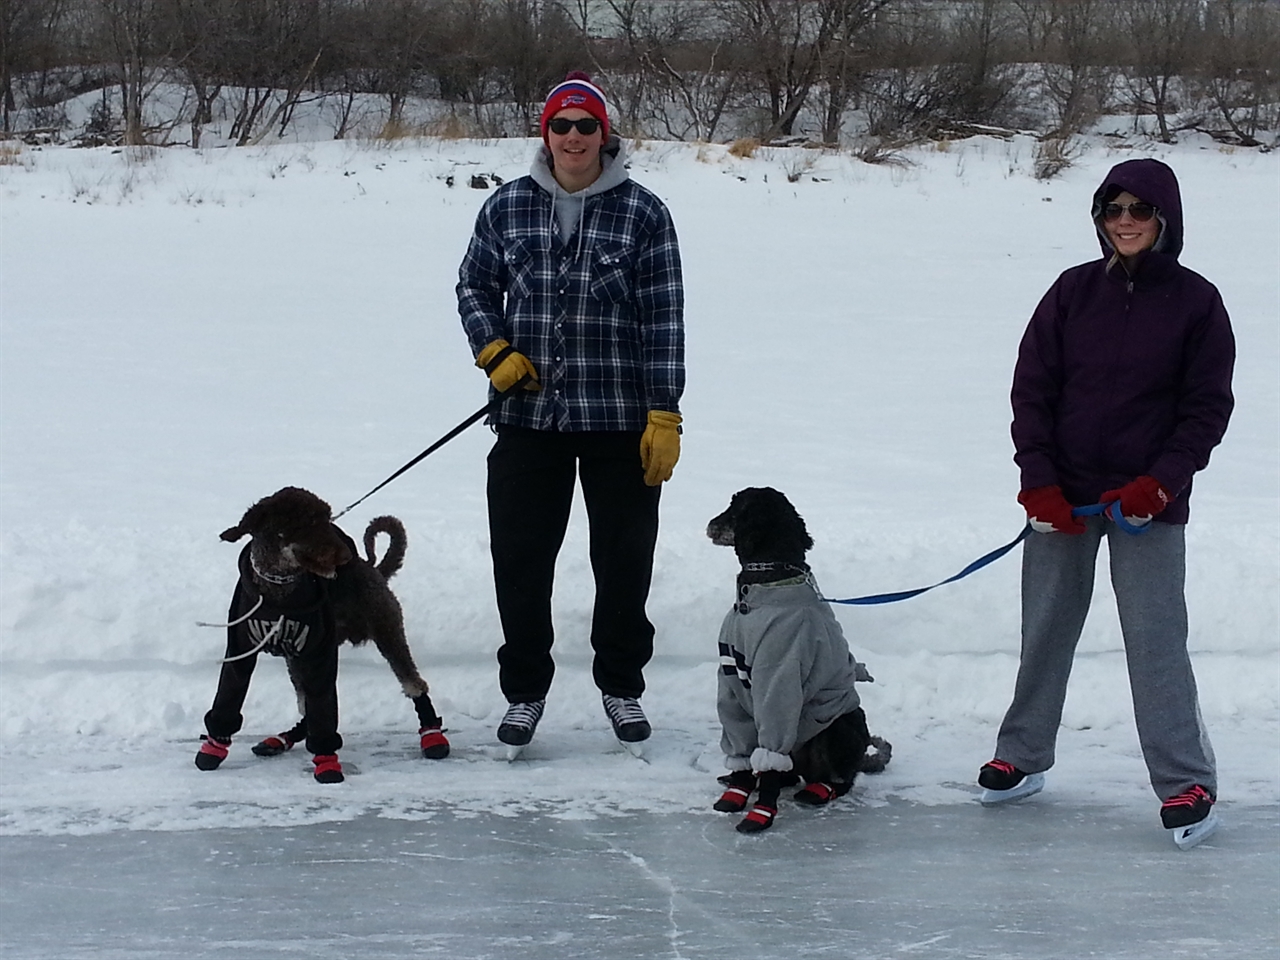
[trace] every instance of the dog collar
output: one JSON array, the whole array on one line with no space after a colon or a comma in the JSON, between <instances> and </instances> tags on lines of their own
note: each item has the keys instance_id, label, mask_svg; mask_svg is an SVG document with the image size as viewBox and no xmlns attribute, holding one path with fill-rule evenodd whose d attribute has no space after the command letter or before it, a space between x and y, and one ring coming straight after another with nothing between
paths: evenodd
<instances>
[{"instance_id":1,"label":"dog collar","mask_svg":"<svg viewBox=\"0 0 1280 960\"><path fill-rule=\"evenodd\" d=\"M268 573L260 569L254 561L251 550L250 552L249 559L250 566L255 576L267 582L278 585L286 585L294 583L298 581L302 575L301 573L292 574L283 576L275 574Z\"/></svg>"},{"instance_id":2,"label":"dog collar","mask_svg":"<svg viewBox=\"0 0 1280 960\"><path fill-rule=\"evenodd\" d=\"M807 567L784 562L746 562L741 565L742 570L748 572L771 572L781 570L793 571L802 576L809 572Z\"/></svg>"}]
</instances>

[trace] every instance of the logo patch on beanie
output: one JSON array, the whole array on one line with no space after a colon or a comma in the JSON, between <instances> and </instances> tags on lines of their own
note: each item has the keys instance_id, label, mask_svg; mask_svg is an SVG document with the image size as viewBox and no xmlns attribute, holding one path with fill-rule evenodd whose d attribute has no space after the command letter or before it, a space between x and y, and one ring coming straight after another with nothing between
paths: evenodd
<instances>
[{"instance_id":1,"label":"logo patch on beanie","mask_svg":"<svg viewBox=\"0 0 1280 960\"><path fill-rule=\"evenodd\" d=\"M587 102L587 98L581 94L575 93L568 93L561 99L561 108L576 104L583 104Z\"/></svg>"}]
</instances>

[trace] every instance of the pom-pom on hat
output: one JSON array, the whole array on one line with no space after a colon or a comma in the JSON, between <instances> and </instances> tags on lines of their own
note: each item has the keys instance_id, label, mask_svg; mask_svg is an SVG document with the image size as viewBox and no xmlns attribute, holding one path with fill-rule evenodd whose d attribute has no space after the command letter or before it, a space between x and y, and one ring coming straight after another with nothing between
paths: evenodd
<instances>
[{"instance_id":1,"label":"pom-pom on hat","mask_svg":"<svg viewBox=\"0 0 1280 960\"><path fill-rule=\"evenodd\" d=\"M593 84L589 75L579 70L568 73L565 80L552 89L547 98L541 115L540 128L544 142L548 139L548 121L562 110L573 108L582 109L601 122L604 138L608 139L610 131L606 98L601 89Z\"/></svg>"}]
</instances>

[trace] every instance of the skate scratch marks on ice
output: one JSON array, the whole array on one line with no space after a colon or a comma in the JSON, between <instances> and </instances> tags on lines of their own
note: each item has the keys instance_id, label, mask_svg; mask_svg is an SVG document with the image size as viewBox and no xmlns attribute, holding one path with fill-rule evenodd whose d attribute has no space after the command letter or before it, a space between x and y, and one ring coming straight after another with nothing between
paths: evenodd
<instances>
[{"instance_id":1,"label":"skate scratch marks on ice","mask_svg":"<svg viewBox=\"0 0 1280 960\"><path fill-rule=\"evenodd\" d=\"M900 953L906 953L918 951L950 938L951 933L943 933L921 941L899 945L895 950Z\"/></svg>"},{"instance_id":2,"label":"skate scratch marks on ice","mask_svg":"<svg viewBox=\"0 0 1280 960\"><path fill-rule=\"evenodd\" d=\"M668 939L671 945L673 957L677 960L688 960L681 952L679 943L681 935L676 916L676 899L679 893L669 876L658 873L651 868L643 857L622 849L606 838L598 836L595 838L605 843L610 851L625 858L636 867L644 878L657 887L668 897Z\"/></svg>"}]
</instances>

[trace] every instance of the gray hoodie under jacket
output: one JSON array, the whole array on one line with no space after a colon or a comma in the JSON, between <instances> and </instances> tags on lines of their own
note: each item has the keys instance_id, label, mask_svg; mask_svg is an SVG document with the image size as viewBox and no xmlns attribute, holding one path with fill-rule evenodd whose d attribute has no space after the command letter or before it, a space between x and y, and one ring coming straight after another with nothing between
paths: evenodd
<instances>
[{"instance_id":1,"label":"gray hoodie under jacket","mask_svg":"<svg viewBox=\"0 0 1280 960\"><path fill-rule=\"evenodd\" d=\"M837 718L858 708L861 701L853 686L856 680L871 680L863 665L854 660L837 619L811 579L779 584L750 584L739 587L740 598L724 619L719 636L721 668L718 680L717 712L722 726L721 745L729 770L791 770L791 751L831 725Z\"/></svg>"},{"instance_id":2,"label":"gray hoodie under jacket","mask_svg":"<svg viewBox=\"0 0 1280 960\"><path fill-rule=\"evenodd\" d=\"M585 232L579 229L585 213L586 200L590 197L612 190L629 178L623 142L615 135L611 135L600 154L602 169L601 175L587 187L572 193L565 191L555 178L551 166L552 155L545 143L539 147L530 168L530 177L553 197L557 227L562 241L567 245L576 232L581 246Z\"/></svg>"}]
</instances>

